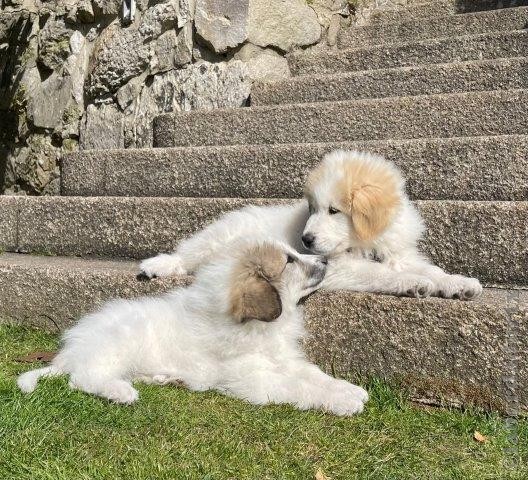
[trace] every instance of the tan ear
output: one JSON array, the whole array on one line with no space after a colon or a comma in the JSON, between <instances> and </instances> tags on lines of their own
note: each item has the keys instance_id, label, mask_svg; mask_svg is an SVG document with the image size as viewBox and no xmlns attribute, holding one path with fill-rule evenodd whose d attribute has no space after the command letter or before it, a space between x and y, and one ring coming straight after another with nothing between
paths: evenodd
<instances>
[{"instance_id":1,"label":"tan ear","mask_svg":"<svg viewBox=\"0 0 528 480\"><path fill-rule=\"evenodd\" d=\"M246 278L239 278L236 284L233 286L231 294L231 313L235 320L242 322L254 319L267 322L273 321L281 315L282 311L282 306L279 294L276 288L271 285L266 279L259 276L250 276Z\"/></svg>"},{"instance_id":2,"label":"tan ear","mask_svg":"<svg viewBox=\"0 0 528 480\"><path fill-rule=\"evenodd\" d=\"M381 235L391 222L395 210L399 203L399 197L394 193L375 185L365 185L360 188L350 193L349 202L349 213L351 217L356 234L361 241L370 241Z\"/></svg>"}]
</instances>

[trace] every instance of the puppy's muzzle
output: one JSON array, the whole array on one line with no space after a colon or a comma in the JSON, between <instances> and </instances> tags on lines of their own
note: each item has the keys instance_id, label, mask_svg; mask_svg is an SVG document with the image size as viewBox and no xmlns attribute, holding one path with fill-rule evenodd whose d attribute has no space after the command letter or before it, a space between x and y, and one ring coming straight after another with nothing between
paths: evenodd
<instances>
[{"instance_id":1,"label":"puppy's muzzle","mask_svg":"<svg viewBox=\"0 0 528 480\"><path fill-rule=\"evenodd\" d=\"M309 274L310 282L308 287L314 287L321 283L325 276L327 268L328 262L327 258L323 256L318 256L316 261Z\"/></svg>"}]
</instances>

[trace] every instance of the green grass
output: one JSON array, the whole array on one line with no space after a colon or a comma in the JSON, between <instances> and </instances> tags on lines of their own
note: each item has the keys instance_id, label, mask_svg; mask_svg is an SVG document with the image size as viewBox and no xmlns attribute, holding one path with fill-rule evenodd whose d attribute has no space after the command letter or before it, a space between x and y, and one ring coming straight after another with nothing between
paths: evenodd
<instances>
[{"instance_id":1,"label":"green grass","mask_svg":"<svg viewBox=\"0 0 528 480\"><path fill-rule=\"evenodd\" d=\"M329 479L428 479L528 479L527 457L528 427L525 423L508 428L506 420L497 415L414 407L399 391L377 381L371 381L368 387L372 398L364 414L353 418L339 418L318 412L300 412L286 406L257 407L213 393L197 394L178 388L139 385L140 401L131 407L117 406L79 392L69 391L65 378L42 380L34 394L24 396L15 387L15 376L35 365L16 363L15 357L35 351L56 348L56 336L29 329L0 325L0 479L211 479L288 479L311 480L320 468ZM477 443L472 438L475 429L488 437L487 443Z\"/></svg>"}]
</instances>

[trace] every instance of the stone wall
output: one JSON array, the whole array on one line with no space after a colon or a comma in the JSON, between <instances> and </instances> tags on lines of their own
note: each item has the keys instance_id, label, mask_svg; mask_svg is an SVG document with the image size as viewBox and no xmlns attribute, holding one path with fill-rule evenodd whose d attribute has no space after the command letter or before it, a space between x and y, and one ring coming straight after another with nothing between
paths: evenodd
<instances>
[{"instance_id":1,"label":"stone wall","mask_svg":"<svg viewBox=\"0 0 528 480\"><path fill-rule=\"evenodd\" d=\"M57 194L59 190L59 160L62 154L82 148L128 148L149 147L152 143L151 123L154 116L164 112L202 108L237 107L247 104L252 82L257 80L272 81L288 77L290 73L285 55L293 49L334 45L337 31L353 9L347 0L0 0L0 193L31 194Z\"/></svg>"}]
</instances>

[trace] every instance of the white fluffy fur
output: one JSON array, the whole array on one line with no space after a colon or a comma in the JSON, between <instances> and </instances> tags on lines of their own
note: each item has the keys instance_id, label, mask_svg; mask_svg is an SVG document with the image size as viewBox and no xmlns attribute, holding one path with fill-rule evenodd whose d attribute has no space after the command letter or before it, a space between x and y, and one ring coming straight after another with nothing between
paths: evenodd
<instances>
[{"instance_id":1,"label":"white fluffy fur","mask_svg":"<svg viewBox=\"0 0 528 480\"><path fill-rule=\"evenodd\" d=\"M322 161L330 173L317 186L315 191L317 210L310 213L306 200L301 200L290 206L249 206L238 211L228 213L201 231L181 242L173 254L162 254L143 261L139 270L148 277L193 273L200 265L213 259L239 238L259 240L269 238L285 242L300 252L306 252L301 240L302 234L311 233L317 238L311 252L329 255L329 268L322 288L332 290L345 289L357 291L374 292L421 297L433 295L449 298L471 299L477 296L483 291L478 279L448 274L438 267L433 265L418 251L418 243L424 231L424 225L420 215L408 198L405 192L405 183L400 172L395 165L379 156L363 152L336 150L326 155ZM380 166L388 171L395 180L401 199L400 206L388 228L368 245L356 242L351 232L350 220L345 214L330 215L328 210L335 195L333 186L343 173L342 166L348 162L360 162L373 167Z\"/></svg>"},{"instance_id":2,"label":"white fluffy fur","mask_svg":"<svg viewBox=\"0 0 528 480\"><path fill-rule=\"evenodd\" d=\"M110 302L99 311L85 317L64 335L64 345L50 366L22 374L17 381L23 392L33 392L40 376L69 374L71 387L121 403L130 404L139 397L131 382L135 380L160 384L183 382L190 390L201 391L212 389L258 404L275 403L290 403L301 409L320 408L342 416L361 412L369 396L363 389L345 381L332 378L307 361L300 347L300 340L304 334L302 310L297 304L299 299L317 288L314 284L314 271L318 269L320 282L325 267L321 257L299 254L286 245L274 243L284 253L285 265L277 290L282 304L282 314L273 322L253 320L241 323L234 320L230 314L231 274L241 253L219 255L215 261L199 269L195 282L189 287L175 290L163 296ZM286 263L286 254L294 255L295 263Z\"/></svg>"}]
</instances>

